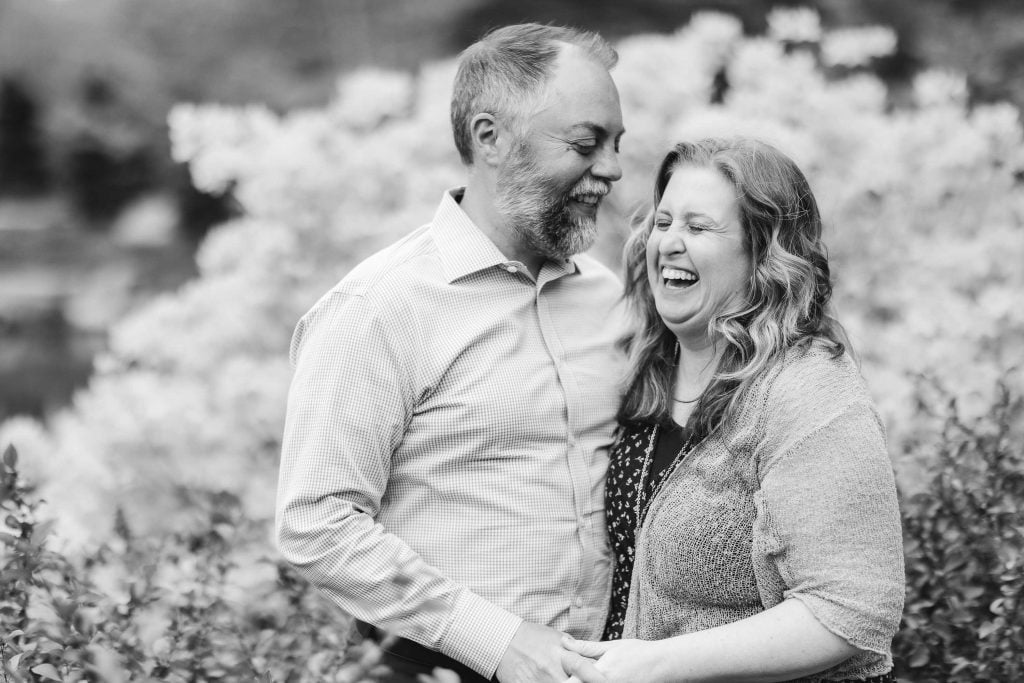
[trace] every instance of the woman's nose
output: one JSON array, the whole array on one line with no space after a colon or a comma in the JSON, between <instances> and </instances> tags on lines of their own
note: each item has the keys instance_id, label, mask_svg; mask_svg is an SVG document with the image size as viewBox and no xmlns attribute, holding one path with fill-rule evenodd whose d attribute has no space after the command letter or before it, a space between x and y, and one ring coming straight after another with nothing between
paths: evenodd
<instances>
[{"instance_id":1,"label":"woman's nose","mask_svg":"<svg viewBox=\"0 0 1024 683\"><path fill-rule=\"evenodd\" d=\"M671 226L664 234L659 245L659 249L660 253L667 255L675 253L686 253L686 245L680 231Z\"/></svg>"}]
</instances>

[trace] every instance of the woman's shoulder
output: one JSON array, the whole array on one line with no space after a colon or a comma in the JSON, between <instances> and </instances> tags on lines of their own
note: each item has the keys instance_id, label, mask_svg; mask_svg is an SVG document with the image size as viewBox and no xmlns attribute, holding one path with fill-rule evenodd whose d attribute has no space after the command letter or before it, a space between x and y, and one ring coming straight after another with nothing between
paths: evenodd
<instances>
[{"instance_id":1,"label":"woman's shoulder","mask_svg":"<svg viewBox=\"0 0 1024 683\"><path fill-rule=\"evenodd\" d=\"M884 443L885 428L855 361L846 353L837 354L827 346L817 343L808 347L791 349L766 375L749 397L745 418L748 426L746 434L758 456L759 461L772 462L809 438L821 438L839 428L851 439L855 434L858 442L875 444L878 449L861 449L863 457L887 459Z\"/></svg>"},{"instance_id":2,"label":"woman's shoulder","mask_svg":"<svg viewBox=\"0 0 1024 683\"><path fill-rule=\"evenodd\" d=\"M806 345L788 349L772 368L768 370L757 388L764 399L807 408L835 406L858 402L871 402L870 394L854 359L844 350L838 352L824 342L815 341Z\"/></svg>"},{"instance_id":3,"label":"woman's shoulder","mask_svg":"<svg viewBox=\"0 0 1024 683\"><path fill-rule=\"evenodd\" d=\"M790 349L753 384L745 400L739 420L754 431L747 435L761 441L771 433L794 435L811 431L844 412L855 409L872 422L878 422L877 410L856 363L845 351L838 353L831 347L820 341Z\"/></svg>"}]
</instances>

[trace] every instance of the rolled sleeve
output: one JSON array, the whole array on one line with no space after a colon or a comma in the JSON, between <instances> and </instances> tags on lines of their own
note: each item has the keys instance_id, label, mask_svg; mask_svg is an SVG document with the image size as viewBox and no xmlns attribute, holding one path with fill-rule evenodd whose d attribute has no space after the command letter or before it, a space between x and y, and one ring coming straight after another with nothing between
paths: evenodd
<instances>
[{"instance_id":1,"label":"rolled sleeve","mask_svg":"<svg viewBox=\"0 0 1024 683\"><path fill-rule=\"evenodd\" d=\"M755 568L761 568L761 584L781 583L782 599L800 599L826 628L860 649L887 655L900 620L905 595L901 527L893 473L878 420L870 405L857 403L846 407L780 452L766 455L762 463L760 489L754 500L757 510L754 535Z\"/></svg>"}]
</instances>

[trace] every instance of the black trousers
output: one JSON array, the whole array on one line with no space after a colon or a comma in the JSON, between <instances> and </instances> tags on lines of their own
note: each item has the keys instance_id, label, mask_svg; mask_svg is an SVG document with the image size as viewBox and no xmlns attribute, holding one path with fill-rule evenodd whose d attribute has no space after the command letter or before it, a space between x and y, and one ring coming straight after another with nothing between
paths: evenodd
<instances>
[{"instance_id":1,"label":"black trousers","mask_svg":"<svg viewBox=\"0 0 1024 683\"><path fill-rule=\"evenodd\" d=\"M389 668L390 673L382 679L390 683L419 683L418 676L422 674L431 674L436 667L451 670L459 676L461 683L490 683L497 680L485 678L460 662L440 653L403 638L399 638L384 649L381 664ZM357 621L356 629L364 639L368 638L379 642L383 641L383 635L372 625Z\"/></svg>"}]
</instances>

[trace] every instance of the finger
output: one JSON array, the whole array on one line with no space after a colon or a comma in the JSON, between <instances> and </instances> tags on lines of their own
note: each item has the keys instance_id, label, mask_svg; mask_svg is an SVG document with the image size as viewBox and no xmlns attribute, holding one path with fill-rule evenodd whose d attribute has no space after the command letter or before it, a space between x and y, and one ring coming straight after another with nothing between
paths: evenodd
<instances>
[{"instance_id":1,"label":"finger","mask_svg":"<svg viewBox=\"0 0 1024 683\"><path fill-rule=\"evenodd\" d=\"M578 679L581 683L607 683L606 677L595 667L595 661L574 652L562 652L562 665L566 674L570 675L570 681L574 678Z\"/></svg>"},{"instance_id":2,"label":"finger","mask_svg":"<svg viewBox=\"0 0 1024 683\"><path fill-rule=\"evenodd\" d=\"M609 648L608 642L587 641L577 640L567 635L563 635L562 640L562 644L566 649L590 658L598 658L604 654Z\"/></svg>"}]
</instances>

